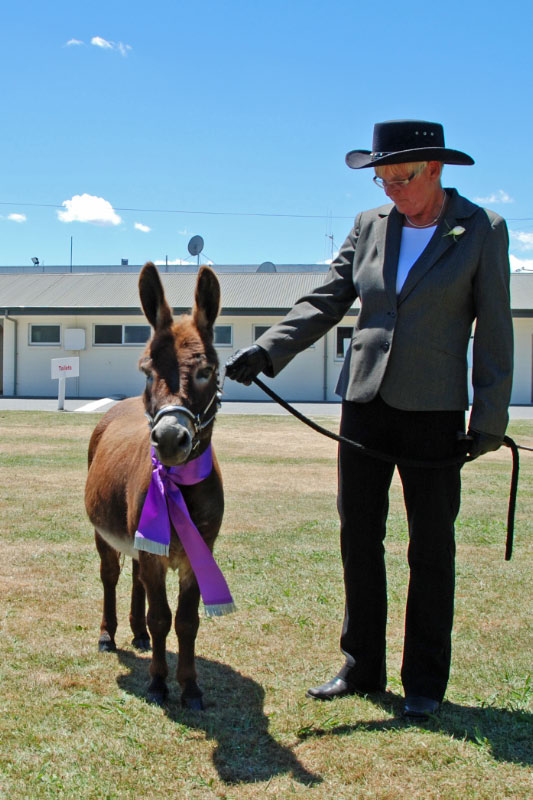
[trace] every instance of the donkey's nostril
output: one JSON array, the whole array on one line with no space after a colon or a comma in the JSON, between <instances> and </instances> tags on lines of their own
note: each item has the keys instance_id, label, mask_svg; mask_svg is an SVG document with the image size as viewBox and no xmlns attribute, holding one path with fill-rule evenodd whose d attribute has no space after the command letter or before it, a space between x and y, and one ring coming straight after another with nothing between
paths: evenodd
<instances>
[{"instance_id":1,"label":"donkey's nostril","mask_svg":"<svg viewBox=\"0 0 533 800\"><path fill-rule=\"evenodd\" d=\"M191 450L192 444L192 437L191 433L187 428L170 418L164 418L152 429L151 442L155 449L156 448L159 460L168 465L176 465L183 462L188 456Z\"/></svg>"}]
</instances>

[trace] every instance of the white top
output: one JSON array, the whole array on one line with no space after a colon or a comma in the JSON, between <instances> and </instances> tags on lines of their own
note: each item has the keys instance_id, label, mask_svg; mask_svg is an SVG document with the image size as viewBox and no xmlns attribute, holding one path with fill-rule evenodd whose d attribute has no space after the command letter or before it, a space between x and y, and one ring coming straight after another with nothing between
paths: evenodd
<instances>
[{"instance_id":1,"label":"white top","mask_svg":"<svg viewBox=\"0 0 533 800\"><path fill-rule=\"evenodd\" d=\"M399 295L410 270L426 247L436 228L436 225L424 228L415 228L403 226L397 273L396 290Z\"/></svg>"}]
</instances>

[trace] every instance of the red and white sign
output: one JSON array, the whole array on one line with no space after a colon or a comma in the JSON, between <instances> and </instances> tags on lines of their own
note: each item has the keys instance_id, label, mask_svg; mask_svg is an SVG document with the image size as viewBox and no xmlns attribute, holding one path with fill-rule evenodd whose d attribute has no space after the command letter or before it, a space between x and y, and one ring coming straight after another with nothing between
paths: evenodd
<instances>
[{"instance_id":1,"label":"red and white sign","mask_svg":"<svg viewBox=\"0 0 533 800\"><path fill-rule=\"evenodd\" d=\"M57 379L75 377L79 377L79 357L67 357L61 358L51 359L51 379Z\"/></svg>"}]
</instances>

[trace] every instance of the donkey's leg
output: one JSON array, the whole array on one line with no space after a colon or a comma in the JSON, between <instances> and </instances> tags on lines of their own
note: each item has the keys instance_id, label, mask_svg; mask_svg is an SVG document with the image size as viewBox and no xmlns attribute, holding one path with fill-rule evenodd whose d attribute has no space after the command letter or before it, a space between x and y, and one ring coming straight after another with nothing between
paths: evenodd
<instances>
[{"instance_id":1,"label":"donkey's leg","mask_svg":"<svg viewBox=\"0 0 533 800\"><path fill-rule=\"evenodd\" d=\"M172 615L167 601L166 584L167 560L161 557L141 551L139 555L139 576L145 587L148 600L148 610L147 621L152 641L152 658L150 666L151 683L148 688L147 699L151 702L161 706L165 700L168 693L166 682L168 671L166 659L166 639L172 623Z\"/></svg>"},{"instance_id":2,"label":"donkey's leg","mask_svg":"<svg viewBox=\"0 0 533 800\"><path fill-rule=\"evenodd\" d=\"M101 559L100 568L100 574L104 592L103 610L98 647L101 652L116 652L115 635L117 627L116 602L116 587L120 572L119 553L113 548L95 531L95 543Z\"/></svg>"},{"instance_id":3,"label":"donkey's leg","mask_svg":"<svg viewBox=\"0 0 533 800\"><path fill-rule=\"evenodd\" d=\"M182 688L181 702L183 706L190 709L199 710L203 709L202 693L197 683L197 676L195 664L195 643L199 625L199 616L198 612L200 593L196 579L189 566L180 564L179 570L180 580L180 585L177 612L175 619L175 628L178 640L179 653L178 658L177 680Z\"/></svg>"},{"instance_id":4,"label":"donkey's leg","mask_svg":"<svg viewBox=\"0 0 533 800\"><path fill-rule=\"evenodd\" d=\"M145 606L146 594L144 586L141 581L139 575L139 564L137 560L133 558L132 569L132 585L130 615L130 626L134 636L132 642L133 646L140 650L146 651L150 650L150 638L146 626Z\"/></svg>"}]
</instances>

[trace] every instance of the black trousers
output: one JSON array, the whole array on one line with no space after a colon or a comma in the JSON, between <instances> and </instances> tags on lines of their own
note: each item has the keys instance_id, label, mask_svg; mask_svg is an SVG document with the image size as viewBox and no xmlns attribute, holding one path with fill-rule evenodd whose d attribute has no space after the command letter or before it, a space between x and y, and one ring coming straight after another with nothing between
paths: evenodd
<instances>
[{"instance_id":1,"label":"black trousers","mask_svg":"<svg viewBox=\"0 0 533 800\"><path fill-rule=\"evenodd\" d=\"M410 574L405 621L404 651L401 678L406 695L420 695L441 701L445 693L450 667L454 595L455 557L454 523L460 507L460 467L430 468L399 467L407 515L409 536L408 555ZM356 449L341 443L339 449L339 485L338 504L341 526L341 548L345 586L345 614L340 645L347 661L339 674L360 689L369 691L386 687L386 642L387 596L384 543L389 502L388 495L395 465L362 455ZM437 460L461 454L461 446L457 441L457 431L464 431L464 411L403 411L389 406L379 396L369 403L343 402L340 434L367 446L400 457L424 460Z\"/></svg>"}]
</instances>

